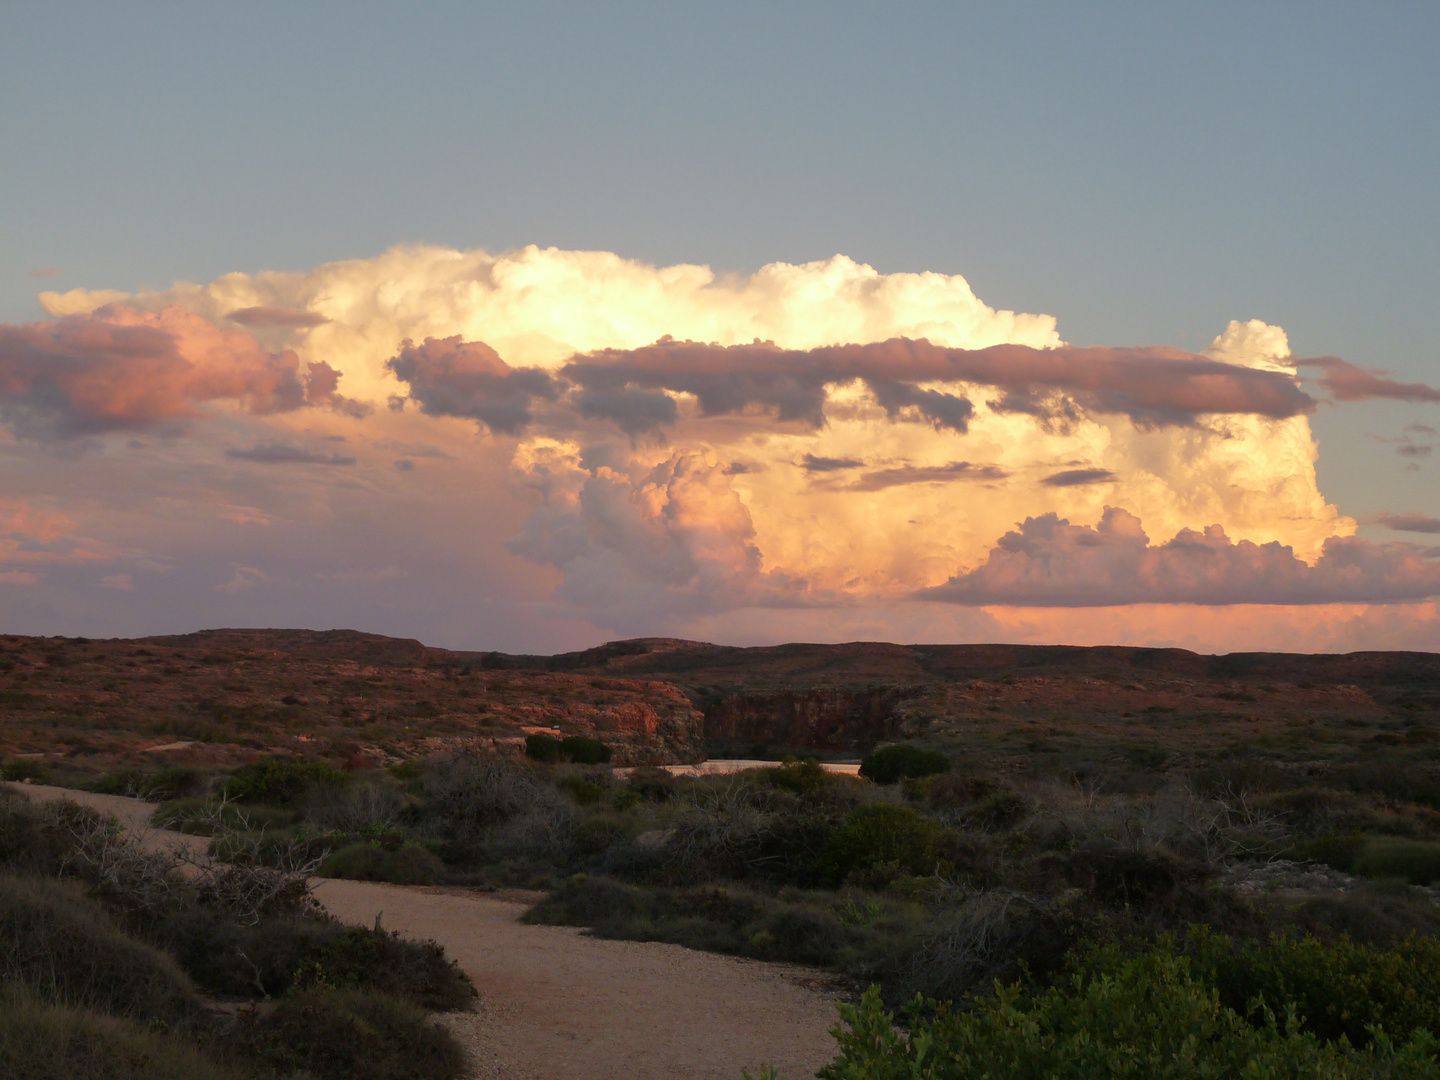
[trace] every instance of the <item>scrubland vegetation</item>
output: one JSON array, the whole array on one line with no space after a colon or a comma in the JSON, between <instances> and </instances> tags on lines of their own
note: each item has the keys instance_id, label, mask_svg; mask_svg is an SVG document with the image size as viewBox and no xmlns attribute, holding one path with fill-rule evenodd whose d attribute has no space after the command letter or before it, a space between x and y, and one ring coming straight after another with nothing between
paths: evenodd
<instances>
[{"instance_id":1,"label":"scrubland vegetation","mask_svg":"<svg viewBox=\"0 0 1440 1080\"><path fill-rule=\"evenodd\" d=\"M37 804L5 791L0 795L0 1060L15 1080L193 1080L300 1077L317 1080L459 1077L466 1065L461 1047L427 1013L470 1008L475 990L436 945L408 942L381 929L345 927L327 918L311 900L306 877L314 861L297 861L294 848L265 848L223 825L213 825L217 845L229 843L234 862L148 852L99 813L67 803Z\"/></svg>"},{"instance_id":2,"label":"scrubland vegetation","mask_svg":"<svg viewBox=\"0 0 1440 1080\"><path fill-rule=\"evenodd\" d=\"M356 773L301 760L265 759L210 778L162 770L125 777L126 786L171 794L155 822L211 836L214 855L231 863L378 880L543 890L527 920L583 926L602 936L657 941L827 968L856 989L827 1078L1018 1076L1440 1076L1433 1033L1440 1032L1440 810L1440 790L1423 755L1388 769L1340 761L1318 774L1226 755L1178 768L1165 756L1128 755L1108 772L964 770L930 748L890 747L867 759L860 778L828 773L807 759L725 776L677 777L653 768L616 775L592 748L552 743L530 759L460 755ZM399 943L295 913L251 926L197 903L163 923L125 911L133 932L205 993L268 995L287 1004L246 1022L281 1029L317 992L353 1014L359 1008L343 988L367 986L385 967L372 953ZM420 983L384 987L416 1008L451 1008L459 1002L416 987L444 984L445 962L434 952L409 959ZM262 1050L243 1024L225 1038L278 1070L306 1067ZM102 1009L104 999L40 986L47 1000ZM167 1014L190 1024L177 996Z\"/></svg>"}]
</instances>

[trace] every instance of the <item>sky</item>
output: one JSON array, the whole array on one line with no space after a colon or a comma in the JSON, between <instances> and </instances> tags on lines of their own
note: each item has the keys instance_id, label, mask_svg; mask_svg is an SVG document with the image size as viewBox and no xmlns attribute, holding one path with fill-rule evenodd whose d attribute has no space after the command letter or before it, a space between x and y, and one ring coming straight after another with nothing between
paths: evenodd
<instances>
[{"instance_id":1,"label":"sky","mask_svg":"<svg viewBox=\"0 0 1440 1080\"><path fill-rule=\"evenodd\" d=\"M1426 4L992 5L523 5L57 5L7 8L0 57L0 632L126 636L224 626L349 626L457 647L549 652L646 634L750 644L790 640L1019 641L1177 645L1206 651L1440 648L1440 364L1440 234L1439 12Z\"/></svg>"}]
</instances>

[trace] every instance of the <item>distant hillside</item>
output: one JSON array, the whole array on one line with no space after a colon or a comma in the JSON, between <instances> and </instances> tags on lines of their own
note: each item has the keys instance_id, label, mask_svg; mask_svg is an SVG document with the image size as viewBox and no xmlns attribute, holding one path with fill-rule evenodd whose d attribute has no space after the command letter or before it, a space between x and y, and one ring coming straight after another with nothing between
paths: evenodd
<instances>
[{"instance_id":1,"label":"distant hillside","mask_svg":"<svg viewBox=\"0 0 1440 1080\"><path fill-rule=\"evenodd\" d=\"M191 754L240 755L285 750L333 757L381 760L462 747L514 746L529 726L596 735L615 746L619 762L666 762L809 751L854 758L883 739L921 739L1023 765L1024 757L1073 740L1121 754L1130 746L1160 745L1172 752L1209 752L1316 723L1423 742L1440 719L1440 654L1388 652L1317 655L1254 653L1206 656L1177 649L1000 645L795 644L742 649L665 638L633 639L551 657L456 651L357 631L214 630L138 640L0 637L0 753L132 754L154 745L192 743Z\"/></svg>"}]
</instances>

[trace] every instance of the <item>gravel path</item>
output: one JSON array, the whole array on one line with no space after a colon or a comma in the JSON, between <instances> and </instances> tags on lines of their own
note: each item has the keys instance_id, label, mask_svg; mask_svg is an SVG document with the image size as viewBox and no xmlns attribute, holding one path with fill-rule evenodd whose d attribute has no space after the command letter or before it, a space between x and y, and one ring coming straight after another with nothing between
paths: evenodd
<instances>
[{"instance_id":1,"label":"gravel path","mask_svg":"<svg viewBox=\"0 0 1440 1080\"><path fill-rule=\"evenodd\" d=\"M726 957L664 944L611 941L589 937L574 928L521 925L526 904L453 890L396 886L330 879L320 883L316 895L338 919L371 926L380 914L384 926L412 937L439 941L474 981L482 996L477 1012L444 1018L472 1052L477 1080L740 1080L741 1070L772 1064L789 1080L810 1077L837 1052L828 1030L836 1021L837 993L824 988L825 975L802 968ZM31 785L10 785L36 798L70 798L113 814L150 844L193 843L195 838L145 828L151 806L138 800Z\"/></svg>"}]
</instances>

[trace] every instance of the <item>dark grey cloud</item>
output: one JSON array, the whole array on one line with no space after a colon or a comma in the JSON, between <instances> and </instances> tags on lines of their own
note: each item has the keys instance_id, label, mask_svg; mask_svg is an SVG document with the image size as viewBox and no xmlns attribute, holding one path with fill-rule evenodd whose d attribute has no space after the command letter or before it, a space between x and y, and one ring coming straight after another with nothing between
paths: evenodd
<instances>
[{"instance_id":1,"label":"dark grey cloud","mask_svg":"<svg viewBox=\"0 0 1440 1080\"><path fill-rule=\"evenodd\" d=\"M1440 403L1440 390L1422 383L1401 383L1389 377L1390 373L1382 370L1367 370L1333 355L1297 360L1297 366L1320 368L1320 384L1335 401L1351 402L1381 398L1411 402Z\"/></svg>"},{"instance_id":2,"label":"dark grey cloud","mask_svg":"<svg viewBox=\"0 0 1440 1080\"><path fill-rule=\"evenodd\" d=\"M249 449L226 449L226 456L236 459L266 464L315 464L331 466L348 466L356 464L357 459L353 456L320 453L285 444L262 444Z\"/></svg>"},{"instance_id":3,"label":"dark grey cloud","mask_svg":"<svg viewBox=\"0 0 1440 1080\"><path fill-rule=\"evenodd\" d=\"M847 470L862 467L866 464L861 459L843 458L833 458L813 455L807 453L801 461L801 467L808 472L830 472Z\"/></svg>"},{"instance_id":4,"label":"dark grey cloud","mask_svg":"<svg viewBox=\"0 0 1440 1080\"><path fill-rule=\"evenodd\" d=\"M971 605L1079 607L1158 603L1181 603L1206 605L1273 604L1299 605L1344 602L1395 602L1440 596L1440 563L1412 544L1375 544L1353 537L1328 539L1313 567L1297 557L1290 547L1275 543L1232 542L1218 524L1199 532L1186 528L1165 544L1151 545L1138 518L1123 510L1107 507L1098 527L1076 526L1052 513L1028 519L1000 539L983 564L921 594L921 598Z\"/></svg>"},{"instance_id":5,"label":"dark grey cloud","mask_svg":"<svg viewBox=\"0 0 1440 1080\"><path fill-rule=\"evenodd\" d=\"M1044 486L1059 487L1068 487L1117 482L1119 477L1110 470L1095 468L1081 468L1058 472L1044 478L1041 482Z\"/></svg>"},{"instance_id":6,"label":"dark grey cloud","mask_svg":"<svg viewBox=\"0 0 1440 1080\"><path fill-rule=\"evenodd\" d=\"M549 373L535 368L510 368L491 347L481 342L463 342L458 335L443 339L428 338L419 347L407 340L398 355L387 362L387 367L409 387L409 399L418 403L422 411L430 415L472 418L499 433L516 434L532 421L531 405L536 399L553 400L559 391Z\"/></svg>"},{"instance_id":7,"label":"dark grey cloud","mask_svg":"<svg viewBox=\"0 0 1440 1080\"><path fill-rule=\"evenodd\" d=\"M937 466L920 466L908 465L875 470L867 473L849 485L847 490L872 491L899 486L922 484L939 484L966 481L994 481L1006 478L1008 473L994 465L977 465L963 461Z\"/></svg>"},{"instance_id":8,"label":"dark grey cloud","mask_svg":"<svg viewBox=\"0 0 1440 1080\"><path fill-rule=\"evenodd\" d=\"M1379 524L1392 530L1432 534L1440 534L1440 519L1417 513L1394 514L1382 513L1366 519L1367 523Z\"/></svg>"},{"instance_id":9,"label":"dark grey cloud","mask_svg":"<svg viewBox=\"0 0 1440 1080\"><path fill-rule=\"evenodd\" d=\"M968 382L1002 389L997 407L1049 416L1080 408L1096 413L1124 414L1143 426L1184 425L1208 414L1254 414L1278 418L1310 413L1316 402L1282 373L1229 365L1197 355L1160 347L1123 349L1067 346L1043 350L1014 344L976 350L942 348L923 340L895 339L881 343L787 350L768 343L728 346L667 340L635 350L604 350L575 357L561 373L590 396L589 415L611 417L633 433L649 417L655 426L672 421L673 410L643 412L630 406L630 398L667 391L694 395L704 416L735 414L754 407L773 411L781 421L798 421L816 428L824 423L825 386L862 379L892 418L910 418L963 431L973 413L973 404L961 396L919 388L923 382Z\"/></svg>"},{"instance_id":10,"label":"dark grey cloud","mask_svg":"<svg viewBox=\"0 0 1440 1080\"><path fill-rule=\"evenodd\" d=\"M229 311L225 317L230 320L245 326L263 328L271 327L302 328L318 326L332 321L318 312L301 309L263 306L255 306Z\"/></svg>"}]
</instances>

